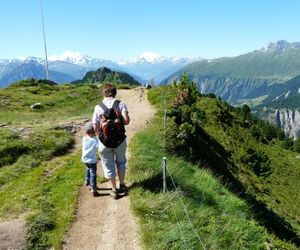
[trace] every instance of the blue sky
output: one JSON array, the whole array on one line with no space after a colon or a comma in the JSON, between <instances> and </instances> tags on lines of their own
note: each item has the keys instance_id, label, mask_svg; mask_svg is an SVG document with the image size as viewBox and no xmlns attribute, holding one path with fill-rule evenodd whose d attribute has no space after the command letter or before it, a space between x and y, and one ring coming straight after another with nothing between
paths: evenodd
<instances>
[{"instance_id":1,"label":"blue sky","mask_svg":"<svg viewBox=\"0 0 300 250\"><path fill-rule=\"evenodd\" d=\"M212 58L237 55L261 48L269 43L284 39L290 42L300 41L300 34L299 30L300 22L300 0L294 0L199 0L60 0L43 0L44 14L48 55L61 54L66 50L76 51L95 57L115 60L135 57L146 51L151 51L166 56L200 56L206 58ZM0 30L1 34L0 45L0 58L15 58L23 56L44 56L43 41L39 0L3 0L0 4Z\"/></svg>"}]
</instances>

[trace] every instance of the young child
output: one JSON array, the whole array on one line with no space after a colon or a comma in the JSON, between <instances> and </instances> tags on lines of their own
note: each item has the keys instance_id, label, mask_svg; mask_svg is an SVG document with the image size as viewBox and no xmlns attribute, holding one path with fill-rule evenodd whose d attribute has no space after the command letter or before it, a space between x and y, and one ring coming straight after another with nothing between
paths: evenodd
<instances>
[{"instance_id":1,"label":"young child","mask_svg":"<svg viewBox=\"0 0 300 250\"><path fill-rule=\"evenodd\" d=\"M99 194L97 191L97 184L96 180L97 172L97 158L96 153L99 146L99 144L98 139L94 136L96 135L94 130L93 125L90 121L84 125L85 134L82 140L82 160L86 167L85 178L85 183L87 186L90 185L93 196L98 196Z\"/></svg>"}]
</instances>

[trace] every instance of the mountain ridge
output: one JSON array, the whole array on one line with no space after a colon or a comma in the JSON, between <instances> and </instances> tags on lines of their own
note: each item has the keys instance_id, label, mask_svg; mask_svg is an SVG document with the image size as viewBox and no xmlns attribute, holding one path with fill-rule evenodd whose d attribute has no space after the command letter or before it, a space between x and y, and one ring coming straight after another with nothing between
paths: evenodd
<instances>
[{"instance_id":1,"label":"mountain ridge","mask_svg":"<svg viewBox=\"0 0 300 250\"><path fill-rule=\"evenodd\" d=\"M197 84L199 89L205 93L211 92L216 94L233 104L237 104L245 99L252 91L264 85L271 85L285 82L300 74L300 62L298 59L300 56L300 48L299 43L295 43L291 44L287 42L280 41L274 44L269 44L268 49L257 50L235 57L226 57L210 60L204 59L188 65L164 80L161 84L167 84L180 79L183 72L186 72L189 78ZM263 96L258 94L256 97Z\"/></svg>"}]
</instances>

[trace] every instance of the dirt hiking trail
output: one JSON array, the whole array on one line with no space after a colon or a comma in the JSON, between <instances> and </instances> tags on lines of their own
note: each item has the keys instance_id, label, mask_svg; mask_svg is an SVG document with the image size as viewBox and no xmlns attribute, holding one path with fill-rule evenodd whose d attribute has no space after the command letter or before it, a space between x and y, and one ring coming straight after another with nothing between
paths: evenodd
<instances>
[{"instance_id":1,"label":"dirt hiking trail","mask_svg":"<svg viewBox=\"0 0 300 250\"><path fill-rule=\"evenodd\" d=\"M129 196L124 196L115 201L109 196L110 188L110 183L106 182L98 185L100 197L92 197L91 193L87 187L83 185L80 190L77 208L76 218L64 240L63 249L94 249L101 250L128 249L132 250L137 249L141 249L137 223L132 213L130 206ZM148 102L145 88L137 88L130 90L118 90L117 97L127 104L131 121L126 127L127 135L127 143L129 144L134 133L145 127L150 119L154 116L155 110ZM101 164L99 161L98 166L98 176L102 176ZM82 131L76 136L82 136ZM130 157L130 151L127 156Z\"/></svg>"}]
</instances>

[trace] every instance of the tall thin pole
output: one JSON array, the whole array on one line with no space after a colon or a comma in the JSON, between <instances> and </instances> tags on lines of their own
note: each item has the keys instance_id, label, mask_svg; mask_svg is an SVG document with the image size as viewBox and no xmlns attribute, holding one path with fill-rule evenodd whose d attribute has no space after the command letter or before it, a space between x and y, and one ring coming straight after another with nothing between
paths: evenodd
<instances>
[{"instance_id":1,"label":"tall thin pole","mask_svg":"<svg viewBox=\"0 0 300 250\"><path fill-rule=\"evenodd\" d=\"M46 42L45 31L44 22L43 9L42 0L40 0L40 6L41 12L42 24L43 34L44 42L45 58L46 75L47 80L49 80L49 75L48 64L47 49Z\"/></svg>"}]
</instances>

